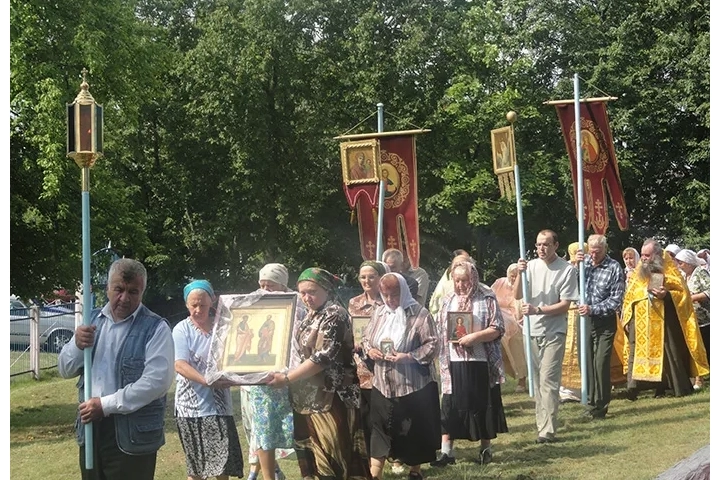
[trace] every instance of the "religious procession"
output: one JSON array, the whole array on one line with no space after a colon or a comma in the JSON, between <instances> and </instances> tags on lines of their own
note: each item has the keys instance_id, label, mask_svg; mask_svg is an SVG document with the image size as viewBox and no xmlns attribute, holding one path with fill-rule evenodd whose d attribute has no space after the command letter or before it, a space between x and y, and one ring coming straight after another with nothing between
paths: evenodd
<instances>
[{"instance_id":1,"label":"religious procession","mask_svg":"<svg viewBox=\"0 0 720 480\"><path fill-rule=\"evenodd\" d=\"M188 5L141 2L131 8L119 0L56 21L42 8L11 2L11 297L40 298L49 291L75 290L75 324L55 353L34 338L24 352L11 343L11 363L26 354L51 363L28 381L11 372L10 478L248 480L455 480L495 478L529 480L710 478L710 230L709 45L709 2L554 6L502 1L478 4L391 2L385 6L228 2Z\"/></svg>"}]
</instances>

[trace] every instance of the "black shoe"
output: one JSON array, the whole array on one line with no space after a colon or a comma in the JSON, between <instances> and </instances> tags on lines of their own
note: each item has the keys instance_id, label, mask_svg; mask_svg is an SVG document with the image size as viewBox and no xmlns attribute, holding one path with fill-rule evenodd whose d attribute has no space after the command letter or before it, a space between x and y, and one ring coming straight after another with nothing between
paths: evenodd
<instances>
[{"instance_id":1,"label":"black shoe","mask_svg":"<svg viewBox=\"0 0 720 480\"><path fill-rule=\"evenodd\" d=\"M409 479L407 480L423 480L423 476L420 472L410 471L407 478Z\"/></svg>"},{"instance_id":2,"label":"black shoe","mask_svg":"<svg viewBox=\"0 0 720 480\"><path fill-rule=\"evenodd\" d=\"M628 388L626 392L626 398L630 401L636 401L638 396L638 390L635 388Z\"/></svg>"},{"instance_id":3,"label":"black shoe","mask_svg":"<svg viewBox=\"0 0 720 480\"><path fill-rule=\"evenodd\" d=\"M540 444L553 443L556 441L554 438L539 436L535 441L536 444Z\"/></svg>"},{"instance_id":4,"label":"black shoe","mask_svg":"<svg viewBox=\"0 0 720 480\"><path fill-rule=\"evenodd\" d=\"M481 465L485 465L492 462L492 454L491 447L486 447L485 449L481 449L478 460Z\"/></svg>"},{"instance_id":5,"label":"black shoe","mask_svg":"<svg viewBox=\"0 0 720 480\"><path fill-rule=\"evenodd\" d=\"M443 453L436 461L430 462L430 465L434 467L444 467L448 465L452 465L456 464L455 457L448 456L447 454Z\"/></svg>"}]
</instances>

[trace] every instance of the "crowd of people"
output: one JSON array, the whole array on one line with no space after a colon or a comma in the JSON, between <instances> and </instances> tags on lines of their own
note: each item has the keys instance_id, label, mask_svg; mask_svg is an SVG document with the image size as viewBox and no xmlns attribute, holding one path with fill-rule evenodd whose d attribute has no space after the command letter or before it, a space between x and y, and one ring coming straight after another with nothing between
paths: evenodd
<instances>
[{"instance_id":1,"label":"crowd of people","mask_svg":"<svg viewBox=\"0 0 720 480\"><path fill-rule=\"evenodd\" d=\"M655 395L685 395L702 388L709 375L709 254L646 240L639 251L629 247L622 252L624 266L609 256L606 237L592 234L586 244L567 249L569 258L559 256L560 241L553 230L542 230L535 241L536 259L519 259L490 287L481 282L477 264L466 251L458 249L429 299L429 276L423 268L413 268L400 250L388 249L379 261L362 262L357 279L363 291L345 306L338 295L339 277L317 266L299 273L287 367L268 374L267 384L240 386L241 426L248 442L247 463L243 458L230 389L237 384L224 378L208 383L205 376L216 318L217 296L208 280L193 280L182 290L189 316L173 327L141 304L148 276L142 263L128 258L115 261L108 272L107 304L91 313L91 326L80 325L59 356L59 373L66 378L80 376L77 432L82 479L153 479L158 450L164 443L165 398L175 376L174 415L189 479L244 477L243 467L249 465L248 480L286 478L276 460L294 453L303 479L382 479L387 461L395 473L405 472L409 480L421 480L423 463L440 469L456 463L454 441L478 442L477 464L493 462L492 440L509 431L500 388L508 374L517 380L517 393L533 388L538 445L558 441L558 415L562 389L579 388L578 346L585 340L588 390L586 415L595 421L606 418L619 370L626 372L626 398L634 402L643 389L655 389ZM272 262L259 270L257 296L291 292L287 267ZM242 358L254 333L248 325L232 330L243 337L229 356ZM86 428L92 431L94 468L85 468ZM92 376L83 375L84 349L92 349ZM360 334L354 331L353 318L368 322ZM580 338L579 321L587 320L586 338ZM273 344L265 331L266 355Z\"/></svg>"}]
</instances>

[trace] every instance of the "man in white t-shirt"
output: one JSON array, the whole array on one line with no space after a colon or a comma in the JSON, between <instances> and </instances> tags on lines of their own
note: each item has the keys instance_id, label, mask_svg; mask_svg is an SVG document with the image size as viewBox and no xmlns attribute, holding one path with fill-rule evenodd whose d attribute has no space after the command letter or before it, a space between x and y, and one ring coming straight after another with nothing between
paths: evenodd
<instances>
[{"instance_id":1,"label":"man in white t-shirt","mask_svg":"<svg viewBox=\"0 0 720 480\"><path fill-rule=\"evenodd\" d=\"M556 441L557 417L560 400L559 393L568 322L567 313L572 301L577 301L579 296L577 273L571 264L556 254L559 245L556 232L546 229L538 233L535 246L539 258L528 261L518 259L518 275L515 282L515 298L522 299L522 274L525 270L528 283L528 303L522 303L522 315L529 315L530 323L530 340L536 408L536 421L538 432L536 443L547 443Z\"/></svg>"}]
</instances>

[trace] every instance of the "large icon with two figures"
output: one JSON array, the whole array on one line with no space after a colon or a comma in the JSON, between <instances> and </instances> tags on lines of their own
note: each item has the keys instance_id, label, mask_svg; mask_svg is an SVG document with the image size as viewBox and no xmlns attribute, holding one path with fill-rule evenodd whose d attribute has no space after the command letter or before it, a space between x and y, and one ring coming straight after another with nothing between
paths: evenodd
<instances>
[{"instance_id":1,"label":"large icon with two figures","mask_svg":"<svg viewBox=\"0 0 720 480\"><path fill-rule=\"evenodd\" d=\"M225 338L222 370L237 373L248 373L283 370L287 366L292 326L294 319L296 295L267 295L251 305L231 309L232 318L230 327Z\"/></svg>"}]
</instances>

